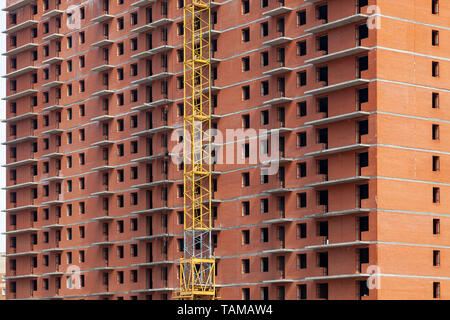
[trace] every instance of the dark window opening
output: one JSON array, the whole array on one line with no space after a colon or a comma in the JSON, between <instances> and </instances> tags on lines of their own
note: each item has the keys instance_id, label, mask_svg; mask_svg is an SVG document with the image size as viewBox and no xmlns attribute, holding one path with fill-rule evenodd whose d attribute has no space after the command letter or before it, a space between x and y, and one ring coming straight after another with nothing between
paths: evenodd
<instances>
[{"instance_id":1,"label":"dark window opening","mask_svg":"<svg viewBox=\"0 0 450 320\"><path fill-rule=\"evenodd\" d=\"M358 45L361 46L362 42L362 40L367 39L369 36L369 30L367 24L362 24L357 27L357 33Z\"/></svg>"},{"instance_id":2,"label":"dark window opening","mask_svg":"<svg viewBox=\"0 0 450 320\"><path fill-rule=\"evenodd\" d=\"M317 285L317 298L320 299L328 299L328 284L326 283L320 283L318 284Z\"/></svg>"}]
</instances>

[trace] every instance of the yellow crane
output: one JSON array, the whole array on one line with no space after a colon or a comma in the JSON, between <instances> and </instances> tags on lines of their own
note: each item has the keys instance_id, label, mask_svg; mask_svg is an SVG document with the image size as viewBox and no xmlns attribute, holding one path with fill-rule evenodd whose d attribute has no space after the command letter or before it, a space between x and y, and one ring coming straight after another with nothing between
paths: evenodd
<instances>
[{"instance_id":1,"label":"yellow crane","mask_svg":"<svg viewBox=\"0 0 450 320\"><path fill-rule=\"evenodd\" d=\"M183 142L184 182L184 256L180 261L180 289L177 298L187 300L209 300L216 299L215 276L215 259L212 251L211 228L211 136L210 132L211 122L211 36L210 23L211 19L210 2L202 0L185 0L183 15L184 23L184 38L183 42L184 62L184 130Z\"/></svg>"}]
</instances>

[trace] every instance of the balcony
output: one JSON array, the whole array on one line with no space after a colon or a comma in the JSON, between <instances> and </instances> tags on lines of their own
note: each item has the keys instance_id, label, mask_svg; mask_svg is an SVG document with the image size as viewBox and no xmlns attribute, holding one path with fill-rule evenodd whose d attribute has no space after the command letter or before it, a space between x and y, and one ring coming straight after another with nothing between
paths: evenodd
<instances>
[{"instance_id":1,"label":"balcony","mask_svg":"<svg viewBox=\"0 0 450 320\"><path fill-rule=\"evenodd\" d=\"M288 188L286 188L285 183L284 181L279 181L273 185L279 185L275 188L268 190L263 191L263 193L268 194L279 194L289 192L293 191L292 190Z\"/></svg>"},{"instance_id":2,"label":"balcony","mask_svg":"<svg viewBox=\"0 0 450 320\"><path fill-rule=\"evenodd\" d=\"M114 68L114 66L109 64L108 61L104 61L104 63L103 64L98 66L91 69L92 72L100 72L110 70Z\"/></svg>"},{"instance_id":3,"label":"balcony","mask_svg":"<svg viewBox=\"0 0 450 320\"><path fill-rule=\"evenodd\" d=\"M24 233L36 232L40 230L36 228L24 228L22 229L14 230L5 232L2 234L7 235L12 235Z\"/></svg>"},{"instance_id":4,"label":"balcony","mask_svg":"<svg viewBox=\"0 0 450 320\"><path fill-rule=\"evenodd\" d=\"M20 121L31 118L36 118L38 115L38 113L32 112L30 109L30 111L16 116L10 117L5 120L2 120L2 122L7 123L11 123L15 122Z\"/></svg>"},{"instance_id":5,"label":"balcony","mask_svg":"<svg viewBox=\"0 0 450 320\"><path fill-rule=\"evenodd\" d=\"M282 66L266 71L263 72L264 75L268 75L272 76L281 74L289 72L293 70L293 68L289 68L285 66L284 67L284 63Z\"/></svg>"},{"instance_id":6,"label":"balcony","mask_svg":"<svg viewBox=\"0 0 450 320\"><path fill-rule=\"evenodd\" d=\"M223 33L223 31L218 30L214 29L211 29L210 32L206 31L202 33L202 37L205 38L210 34L211 38L214 37L216 37ZM213 28L213 26L211 27Z\"/></svg>"},{"instance_id":7,"label":"balcony","mask_svg":"<svg viewBox=\"0 0 450 320\"><path fill-rule=\"evenodd\" d=\"M369 277L372 275L370 274L358 273L354 273L352 274L348 274L330 275L316 276L308 277L307 277L303 280L308 281L322 281L331 280L348 279L365 277Z\"/></svg>"},{"instance_id":8,"label":"balcony","mask_svg":"<svg viewBox=\"0 0 450 320\"><path fill-rule=\"evenodd\" d=\"M137 110L141 111L149 109L154 108L165 105L167 105L174 102L174 100L173 100L165 98L152 102L147 102L142 105L130 108L133 110Z\"/></svg>"},{"instance_id":9,"label":"balcony","mask_svg":"<svg viewBox=\"0 0 450 320\"><path fill-rule=\"evenodd\" d=\"M42 16L42 17L46 19L49 18L55 17L61 15L66 11L62 10L61 10L57 8L54 9L53 9L44 13Z\"/></svg>"},{"instance_id":10,"label":"balcony","mask_svg":"<svg viewBox=\"0 0 450 320\"><path fill-rule=\"evenodd\" d=\"M60 173L57 173L56 175L46 178L41 181L46 182L59 182L63 180L64 180L64 176L60 175Z\"/></svg>"},{"instance_id":11,"label":"balcony","mask_svg":"<svg viewBox=\"0 0 450 320\"><path fill-rule=\"evenodd\" d=\"M43 64L47 64L49 65L61 62L65 59L59 56L61 52L60 51L56 51L53 57L51 57L43 61Z\"/></svg>"},{"instance_id":12,"label":"balcony","mask_svg":"<svg viewBox=\"0 0 450 320\"><path fill-rule=\"evenodd\" d=\"M131 212L131 214L136 215L142 215L154 213L161 212L169 211L177 209L181 209L178 207L168 207L167 206L163 207L151 208L148 209Z\"/></svg>"},{"instance_id":13,"label":"balcony","mask_svg":"<svg viewBox=\"0 0 450 320\"><path fill-rule=\"evenodd\" d=\"M320 182L312 183L305 185L305 187L314 188L327 187L332 186L349 183L355 183L367 181L371 178L370 177L360 176L355 176L357 177L352 177L339 179L322 181Z\"/></svg>"},{"instance_id":14,"label":"balcony","mask_svg":"<svg viewBox=\"0 0 450 320\"><path fill-rule=\"evenodd\" d=\"M99 166L92 169L94 171L107 171L115 168L116 167L109 164L109 160L103 160L103 164Z\"/></svg>"},{"instance_id":15,"label":"balcony","mask_svg":"<svg viewBox=\"0 0 450 320\"><path fill-rule=\"evenodd\" d=\"M105 222L109 221L114 220L114 217L108 215L104 215L106 216L96 217L91 220L95 221L100 222Z\"/></svg>"},{"instance_id":16,"label":"balcony","mask_svg":"<svg viewBox=\"0 0 450 320\"><path fill-rule=\"evenodd\" d=\"M106 122L112 119L114 119L114 116L109 114L109 103L105 104L103 104L103 106L101 109L101 113L100 115L90 119L92 120L90 121L95 121L100 123L102 122ZM107 123L106 125L108 125Z\"/></svg>"},{"instance_id":17,"label":"balcony","mask_svg":"<svg viewBox=\"0 0 450 320\"><path fill-rule=\"evenodd\" d=\"M54 88L55 87L61 86L65 83L64 82L59 80L59 77L56 77L55 80L53 80L43 84L42 87L46 89Z\"/></svg>"},{"instance_id":18,"label":"balcony","mask_svg":"<svg viewBox=\"0 0 450 320\"><path fill-rule=\"evenodd\" d=\"M173 22L175 20L171 19L167 18L168 17L164 17L151 23L147 25L151 28L155 28L167 25Z\"/></svg>"},{"instance_id":19,"label":"balcony","mask_svg":"<svg viewBox=\"0 0 450 320\"><path fill-rule=\"evenodd\" d=\"M4 31L2 32L9 35L10 34L16 33L22 30L27 28L32 27L38 24L38 21L34 20L33 21L31 17L19 24L12 26Z\"/></svg>"},{"instance_id":20,"label":"balcony","mask_svg":"<svg viewBox=\"0 0 450 320\"><path fill-rule=\"evenodd\" d=\"M59 158L63 156L64 154L61 149L63 149L59 146L56 146L53 150L48 153L44 155L43 154L43 158L49 158L47 159L55 158ZM59 174L59 171L58 172Z\"/></svg>"},{"instance_id":21,"label":"balcony","mask_svg":"<svg viewBox=\"0 0 450 320\"><path fill-rule=\"evenodd\" d=\"M117 192L110 190L109 191L109 186L102 185L104 190L102 190L97 192L91 193L91 196L98 197L105 197L114 195Z\"/></svg>"},{"instance_id":22,"label":"balcony","mask_svg":"<svg viewBox=\"0 0 450 320\"><path fill-rule=\"evenodd\" d=\"M46 206L59 205L64 203L64 196L62 194L58 194L54 199L43 202L42 205Z\"/></svg>"},{"instance_id":23,"label":"balcony","mask_svg":"<svg viewBox=\"0 0 450 320\"><path fill-rule=\"evenodd\" d=\"M165 44L160 46L159 46L137 54L131 56L131 58L136 59L140 59L152 56L156 54L168 51L174 48L175 47Z\"/></svg>"},{"instance_id":24,"label":"balcony","mask_svg":"<svg viewBox=\"0 0 450 320\"><path fill-rule=\"evenodd\" d=\"M27 159L19 160L13 159L13 162L10 162L4 165L1 167L10 168L24 165L33 164L39 161L38 160L34 158L34 153L31 153L30 157L26 158Z\"/></svg>"},{"instance_id":25,"label":"balcony","mask_svg":"<svg viewBox=\"0 0 450 320\"><path fill-rule=\"evenodd\" d=\"M329 85L319 88L307 91L305 91L305 94L318 95L319 95L349 88L366 84L370 83L372 81L365 79L355 79L353 80L345 81L337 84Z\"/></svg>"},{"instance_id":26,"label":"balcony","mask_svg":"<svg viewBox=\"0 0 450 320\"><path fill-rule=\"evenodd\" d=\"M107 114L103 114L103 115L98 116L91 119L91 121L102 122L108 121L114 119L115 117L115 116Z\"/></svg>"},{"instance_id":27,"label":"balcony","mask_svg":"<svg viewBox=\"0 0 450 320\"><path fill-rule=\"evenodd\" d=\"M12 208L5 209L4 212L11 213L11 212L26 211L35 209L39 208L39 205L32 204L29 204L21 206L16 207L16 206Z\"/></svg>"},{"instance_id":28,"label":"balcony","mask_svg":"<svg viewBox=\"0 0 450 320\"><path fill-rule=\"evenodd\" d=\"M310 250L319 250L336 248L349 247L364 245L363 246L369 245L373 242L369 241L361 241L357 240L359 241L344 242L338 243L331 243L328 241L326 241L322 244L306 246L305 249Z\"/></svg>"},{"instance_id":29,"label":"balcony","mask_svg":"<svg viewBox=\"0 0 450 320\"><path fill-rule=\"evenodd\" d=\"M305 61L305 63L310 64L320 64L328 62L334 60L350 56L357 55L362 53L367 52L371 49L370 48L361 46L358 46L353 48L347 49L329 54L310 59Z\"/></svg>"},{"instance_id":30,"label":"balcony","mask_svg":"<svg viewBox=\"0 0 450 320\"><path fill-rule=\"evenodd\" d=\"M115 42L114 40L110 40L108 35L103 35L103 39L91 44L91 46L98 47L100 48L106 46L113 44Z\"/></svg>"},{"instance_id":31,"label":"balcony","mask_svg":"<svg viewBox=\"0 0 450 320\"><path fill-rule=\"evenodd\" d=\"M23 68L18 70L13 71L1 77L9 79L20 76L37 70L39 69L39 67L33 66L27 66Z\"/></svg>"},{"instance_id":32,"label":"balcony","mask_svg":"<svg viewBox=\"0 0 450 320\"><path fill-rule=\"evenodd\" d=\"M60 33L60 28L55 28L55 30L54 31L50 31L47 35L42 38L43 41L50 41L60 39L64 37L64 36L65 35Z\"/></svg>"},{"instance_id":33,"label":"balcony","mask_svg":"<svg viewBox=\"0 0 450 320\"><path fill-rule=\"evenodd\" d=\"M38 136L34 134L36 133L32 129L28 135L17 138L16 136L12 136L13 139L11 139L7 141L2 143L4 145L8 145L21 143L29 141L34 141L38 139Z\"/></svg>"},{"instance_id":34,"label":"balcony","mask_svg":"<svg viewBox=\"0 0 450 320\"><path fill-rule=\"evenodd\" d=\"M175 128L174 126L163 125L161 126L145 130L131 134L131 136L146 136L150 135L167 131L171 130Z\"/></svg>"},{"instance_id":35,"label":"balcony","mask_svg":"<svg viewBox=\"0 0 450 320\"><path fill-rule=\"evenodd\" d=\"M278 93L279 96L263 102L264 105L277 105L291 102L292 100L293 102L293 98L289 98L285 96L284 95L283 93L279 92Z\"/></svg>"},{"instance_id":36,"label":"balcony","mask_svg":"<svg viewBox=\"0 0 450 320\"><path fill-rule=\"evenodd\" d=\"M362 14L357 14L350 16L334 21L319 25L305 30L305 32L314 34L319 33L350 24L351 24L365 20L368 18L368 15Z\"/></svg>"},{"instance_id":37,"label":"balcony","mask_svg":"<svg viewBox=\"0 0 450 320\"><path fill-rule=\"evenodd\" d=\"M135 241L142 241L158 239L165 238L173 237L177 236L176 234L162 233L159 234L136 237L135 237L130 240ZM164 261L152 262L154 264L163 264L170 263L166 260L162 260Z\"/></svg>"},{"instance_id":38,"label":"balcony","mask_svg":"<svg viewBox=\"0 0 450 320\"><path fill-rule=\"evenodd\" d=\"M27 5L32 4L36 2L36 0L17 0L13 1L7 1L7 6L1 10L9 12L14 11L23 7Z\"/></svg>"},{"instance_id":39,"label":"balcony","mask_svg":"<svg viewBox=\"0 0 450 320\"><path fill-rule=\"evenodd\" d=\"M29 42L19 47L16 47L2 54L5 56L13 56L26 51L37 48L40 45L36 43L34 43L31 41L29 41Z\"/></svg>"},{"instance_id":40,"label":"balcony","mask_svg":"<svg viewBox=\"0 0 450 320\"><path fill-rule=\"evenodd\" d=\"M98 242L92 243L93 246L100 246L107 245L111 245L114 243L109 240L109 235L104 233L102 234L103 240ZM109 264L108 260L104 260L104 264L106 264L100 268L102 268L107 267L105 268L109 268Z\"/></svg>"},{"instance_id":41,"label":"balcony","mask_svg":"<svg viewBox=\"0 0 450 320\"><path fill-rule=\"evenodd\" d=\"M151 4L156 2L156 0L139 0L141 1L137 1L131 4L131 6L140 7L144 7Z\"/></svg>"},{"instance_id":42,"label":"balcony","mask_svg":"<svg viewBox=\"0 0 450 320\"><path fill-rule=\"evenodd\" d=\"M282 32L279 36L273 39L263 42L263 45L274 46L276 46L287 43L293 40L293 38L285 36Z\"/></svg>"},{"instance_id":43,"label":"balcony","mask_svg":"<svg viewBox=\"0 0 450 320\"><path fill-rule=\"evenodd\" d=\"M295 249L291 249L280 247L281 248L277 248L265 250L262 251L263 254L275 254L286 253L290 253L295 251Z\"/></svg>"},{"instance_id":44,"label":"balcony","mask_svg":"<svg viewBox=\"0 0 450 320\"><path fill-rule=\"evenodd\" d=\"M370 112L360 111L355 111L355 112L329 117L324 118L307 122L304 124L307 125L318 126L348 120L362 117L367 116L371 113Z\"/></svg>"},{"instance_id":45,"label":"balcony","mask_svg":"<svg viewBox=\"0 0 450 320\"><path fill-rule=\"evenodd\" d=\"M168 157L170 155L167 153L162 153L154 155L150 155L143 157L130 160L133 162L137 162L139 163L142 162L147 162L162 158Z\"/></svg>"},{"instance_id":46,"label":"balcony","mask_svg":"<svg viewBox=\"0 0 450 320\"><path fill-rule=\"evenodd\" d=\"M293 10L292 8L287 7L283 5L282 5L278 7L262 13L265 16L274 17L280 15L285 14Z\"/></svg>"},{"instance_id":47,"label":"balcony","mask_svg":"<svg viewBox=\"0 0 450 320\"><path fill-rule=\"evenodd\" d=\"M141 26L135 28L131 30L131 32L136 33L141 33L149 31L155 28L154 27L153 25L152 27L152 23L148 23Z\"/></svg>"},{"instance_id":48,"label":"balcony","mask_svg":"<svg viewBox=\"0 0 450 320\"><path fill-rule=\"evenodd\" d=\"M106 88L99 91L93 93L92 96L97 97L101 97L113 94L114 92L113 90L109 90L107 86L106 87Z\"/></svg>"},{"instance_id":49,"label":"balcony","mask_svg":"<svg viewBox=\"0 0 450 320\"><path fill-rule=\"evenodd\" d=\"M131 83L141 85L146 84L163 79L167 78L173 75L175 73L166 72L168 71L162 71L164 72L157 73L147 77L132 81Z\"/></svg>"},{"instance_id":50,"label":"balcony","mask_svg":"<svg viewBox=\"0 0 450 320\"><path fill-rule=\"evenodd\" d=\"M305 156L318 157L325 156L338 153L344 152L353 151L370 147L370 145L368 144L356 143L358 144L355 144L339 147L321 150L319 151L312 152L305 154Z\"/></svg>"},{"instance_id":51,"label":"balcony","mask_svg":"<svg viewBox=\"0 0 450 320\"><path fill-rule=\"evenodd\" d=\"M91 144L91 146L95 146L100 147L107 146L115 143L113 142L115 141L109 140L109 135L104 135L102 140L99 141Z\"/></svg>"},{"instance_id":52,"label":"balcony","mask_svg":"<svg viewBox=\"0 0 450 320\"><path fill-rule=\"evenodd\" d=\"M35 94L39 91L33 88L35 87L33 85L31 88L23 90L11 95L9 95L6 97L1 99L8 101L17 99L25 97L30 95Z\"/></svg>"},{"instance_id":53,"label":"balcony","mask_svg":"<svg viewBox=\"0 0 450 320\"><path fill-rule=\"evenodd\" d=\"M60 39L64 37L64 35L59 33L52 33L42 38L44 42L45 41L50 41Z\"/></svg>"},{"instance_id":54,"label":"balcony","mask_svg":"<svg viewBox=\"0 0 450 320\"><path fill-rule=\"evenodd\" d=\"M370 209L359 208L355 208L353 209L343 210L337 211L314 214L306 216L304 217L307 218L317 219L324 218L328 218L340 216L356 214L365 213L369 213Z\"/></svg>"},{"instance_id":55,"label":"balcony","mask_svg":"<svg viewBox=\"0 0 450 320\"><path fill-rule=\"evenodd\" d=\"M280 217L266 220L262 221L262 224L279 224L288 223L294 221L295 221L295 219L289 218L284 217L284 214L280 214Z\"/></svg>"},{"instance_id":56,"label":"balcony","mask_svg":"<svg viewBox=\"0 0 450 320\"><path fill-rule=\"evenodd\" d=\"M50 135L59 134L65 131L64 130L64 129L59 128L60 124L60 122L57 122L54 128L43 131L42 135Z\"/></svg>"},{"instance_id":57,"label":"balcony","mask_svg":"<svg viewBox=\"0 0 450 320\"><path fill-rule=\"evenodd\" d=\"M101 23L112 19L114 18L114 15L109 14L108 12L104 12L103 14L99 15L92 19L90 20L93 22Z\"/></svg>"},{"instance_id":58,"label":"balcony","mask_svg":"<svg viewBox=\"0 0 450 320\"><path fill-rule=\"evenodd\" d=\"M50 106L46 107L42 109L45 112L49 112L57 110L59 110L63 109L63 105L62 107L59 103L59 99L57 99L56 103Z\"/></svg>"},{"instance_id":59,"label":"balcony","mask_svg":"<svg viewBox=\"0 0 450 320\"><path fill-rule=\"evenodd\" d=\"M6 187L2 188L2 190L12 190L24 188L36 186L40 183L37 182L36 182L31 181L22 183L18 184L17 185L15 181L13 185L10 185Z\"/></svg>"}]
</instances>

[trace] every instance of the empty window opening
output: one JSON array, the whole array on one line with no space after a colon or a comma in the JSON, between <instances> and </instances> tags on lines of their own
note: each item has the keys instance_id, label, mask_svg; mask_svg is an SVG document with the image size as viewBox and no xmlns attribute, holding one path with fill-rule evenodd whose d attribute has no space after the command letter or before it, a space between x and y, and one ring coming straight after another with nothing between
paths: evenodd
<instances>
[{"instance_id":1,"label":"empty window opening","mask_svg":"<svg viewBox=\"0 0 450 320\"><path fill-rule=\"evenodd\" d=\"M440 234L440 219L433 219L433 234L436 235Z\"/></svg>"},{"instance_id":2,"label":"empty window opening","mask_svg":"<svg viewBox=\"0 0 450 320\"><path fill-rule=\"evenodd\" d=\"M328 52L328 35L324 35L324 36L317 37L317 50L320 51L324 51L324 54L327 54Z\"/></svg>"},{"instance_id":3,"label":"empty window opening","mask_svg":"<svg viewBox=\"0 0 450 320\"><path fill-rule=\"evenodd\" d=\"M440 266L440 251L438 250L433 250L433 266Z\"/></svg>"},{"instance_id":4,"label":"empty window opening","mask_svg":"<svg viewBox=\"0 0 450 320\"><path fill-rule=\"evenodd\" d=\"M316 132L317 139L317 143L322 143L326 145L323 147L327 148L328 146L328 128L320 128L322 129L317 129L317 134Z\"/></svg>"},{"instance_id":5,"label":"empty window opening","mask_svg":"<svg viewBox=\"0 0 450 320\"><path fill-rule=\"evenodd\" d=\"M369 166L369 156L368 152L358 153L358 168L359 170L358 175L361 175L361 169Z\"/></svg>"},{"instance_id":6,"label":"empty window opening","mask_svg":"<svg viewBox=\"0 0 450 320\"><path fill-rule=\"evenodd\" d=\"M357 27L357 37L358 45L361 46L362 44L362 40L367 39L369 36L369 30L367 24L362 24Z\"/></svg>"},{"instance_id":7,"label":"empty window opening","mask_svg":"<svg viewBox=\"0 0 450 320\"><path fill-rule=\"evenodd\" d=\"M322 160L318 160L316 164L317 166L317 174L324 175L325 175L325 180L328 180L328 159L320 159Z\"/></svg>"},{"instance_id":8,"label":"empty window opening","mask_svg":"<svg viewBox=\"0 0 450 320\"><path fill-rule=\"evenodd\" d=\"M438 187L433 187L433 203L440 203L440 188Z\"/></svg>"},{"instance_id":9,"label":"empty window opening","mask_svg":"<svg viewBox=\"0 0 450 320\"><path fill-rule=\"evenodd\" d=\"M361 216L357 218L358 220L358 231L359 229L358 236L358 240L361 240L362 238L362 232L368 232L369 230L369 217L367 216Z\"/></svg>"},{"instance_id":10,"label":"empty window opening","mask_svg":"<svg viewBox=\"0 0 450 320\"><path fill-rule=\"evenodd\" d=\"M302 11L297 12L297 26L307 25L306 24L306 10L302 10Z\"/></svg>"},{"instance_id":11,"label":"empty window opening","mask_svg":"<svg viewBox=\"0 0 450 320\"><path fill-rule=\"evenodd\" d=\"M318 253L317 254L317 266L321 268L323 268L324 275L327 275L328 273L328 252L320 252Z\"/></svg>"},{"instance_id":12,"label":"empty window opening","mask_svg":"<svg viewBox=\"0 0 450 320\"><path fill-rule=\"evenodd\" d=\"M369 132L368 133L369 128L368 124L368 120L363 120L358 122L358 143L361 143L361 138L363 135L367 135Z\"/></svg>"},{"instance_id":13,"label":"empty window opening","mask_svg":"<svg viewBox=\"0 0 450 320\"><path fill-rule=\"evenodd\" d=\"M433 298L437 299L440 298L440 282L433 282Z\"/></svg>"},{"instance_id":14,"label":"empty window opening","mask_svg":"<svg viewBox=\"0 0 450 320\"><path fill-rule=\"evenodd\" d=\"M328 85L328 67L326 66L321 67L317 68L317 72L316 77L317 75L317 81L320 82L324 82L324 85Z\"/></svg>"},{"instance_id":15,"label":"empty window opening","mask_svg":"<svg viewBox=\"0 0 450 320\"><path fill-rule=\"evenodd\" d=\"M432 76L435 77L439 77L439 62L433 61L432 64Z\"/></svg>"},{"instance_id":16,"label":"empty window opening","mask_svg":"<svg viewBox=\"0 0 450 320\"><path fill-rule=\"evenodd\" d=\"M436 172L440 170L440 157L438 156L433 156L432 159L432 170Z\"/></svg>"},{"instance_id":17,"label":"empty window opening","mask_svg":"<svg viewBox=\"0 0 450 320\"><path fill-rule=\"evenodd\" d=\"M328 299L328 283L321 283L317 284L317 298L320 299Z\"/></svg>"},{"instance_id":18,"label":"empty window opening","mask_svg":"<svg viewBox=\"0 0 450 320\"><path fill-rule=\"evenodd\" d=\"M369 199L369 185L367 184L362 184L364 185L359 185L358 188L359 198L358 196L359 202L358 204L360 208L362 204L362 200Z\"/></svg>"},{"instance_id":19,"label":"empty window opening","mask_svg":"<svg viewBox=\"0 0 450 320\"><path fill-rule=\"evenodd\" d=\"M327 118L328 116L328 97L317 98L317 112L321 113L325 113Z\"/></svg>"},{"instance_id":20,"label":"empty window opening","mask_svg":"<svg viewBox=\"0 0 450 320\"><path fill-rule=\"evenodd\" d=\"M439 140L439 125L435 124L433 124L432 127L432 139L435 140Z\"/></svg>"},{"instance_id":21,"label":"empty window opening","mask_svg":"<svg viewBox=\"0 0 450 320\"><path fill-rule=\"evenodd\" d=\"M368 6L368 0L358 0L357 7L358 5L358 13L362 13L362 8L366 6Z\"/></svg>"},{"instance_id":22,"label":"empty window opening","mask_svg":"<svg viewBox=\"0 0 450 320\"><path fill-rule=\"evenodd\" d=\"M439 93L434 93L436 92L432 93L432 108L438 109L439 107Z\"/></svg>"},{"instance_id":23,"label":"empty window opening","mask_svg":"<svg viewBox=\"0 0 450 320\"><path fill-rule=\"evenodd\" d=\"M318 205L320 206L324 206L324 211L327 212L328 210L328 190L321 190L317 192L317 197Z\"/></svg>"},{"instance_id":24,"label":"empty window opening","mask_svg":"<svg viewBox=\"0 0 450 320\"><path fill-rule=\"evenodd\" d=\"M366 281L361 280L357 281L359 296L360 301L364 296L369 296L369 289L367 285L367 281Z\"/></svg>"},{"instance_id":25,"label":"empty window opening","mask_svg":"<svg viewBox=\"0 0 450 320\"><path fill-rule=\"evenodd\" d=\"M432 30L432 45L435 46L439 46L439 31L437 30Z\"/></svg>"},{"instance_id":26,"label":"empty window opening","mask_svg":"<svg viewBox=\"0 0 450 320\"><path fill-rule=\"evenodd\" d=\"M324 22L325 24L328 20L328 6L326 5L323 5L316 7L316 16L318 20L324 20Z\"/></svg>"},{"instance_id":27,"label":"empty window opening","mask_svg":"<svg viewBox=\"0 0 450 320\"><path fill-rule=\"evenodd\" d=\"M358 272L362 272L362 264L366 264L369 263L369 248L361 248L356 250L358 250Z\"/></svg>"},{"instance_id":28,"label":"empty window opening","mask_svg":"<svg viewBox=\"0 0 450 320\"><path fill-rule=\"evenodd\" d=\"M432 14L436 14L435 15L439 14L439 0L432 0Z\"/></svg>"},{"instance_id":29,"label":"empty window opening","mask_svg":"<svg viewBox=\"0 0 450 320\"><path fill-rule=\"evenodd\" d=\"M368 70L369 68L368 56L358 57L358 75L360 79L362 76L362 72Z\"/></svg>"}]
</instances>

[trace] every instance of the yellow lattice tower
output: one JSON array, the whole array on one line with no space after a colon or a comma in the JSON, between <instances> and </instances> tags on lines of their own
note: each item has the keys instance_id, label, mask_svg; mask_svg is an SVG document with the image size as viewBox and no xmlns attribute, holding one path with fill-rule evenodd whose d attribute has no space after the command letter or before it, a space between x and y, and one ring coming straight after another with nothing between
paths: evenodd
<instances>
[{"instance_id":1,"label":"yellow lattice tower","mask_svg":"<svg viewBox=\"0 0 450 320\"><path fill-rule=\"evenodd\" d=\"M180 290L178 294L179 299L216 299L215 278L215 260L212 252L211 229L211 156L210 150L211 140L210 130L211 126L211 66L210 5L209 1L197 0L189 0L184 3L184 97L184 189L184 256L180 261Z\"/></svg>"}]
</instances>

